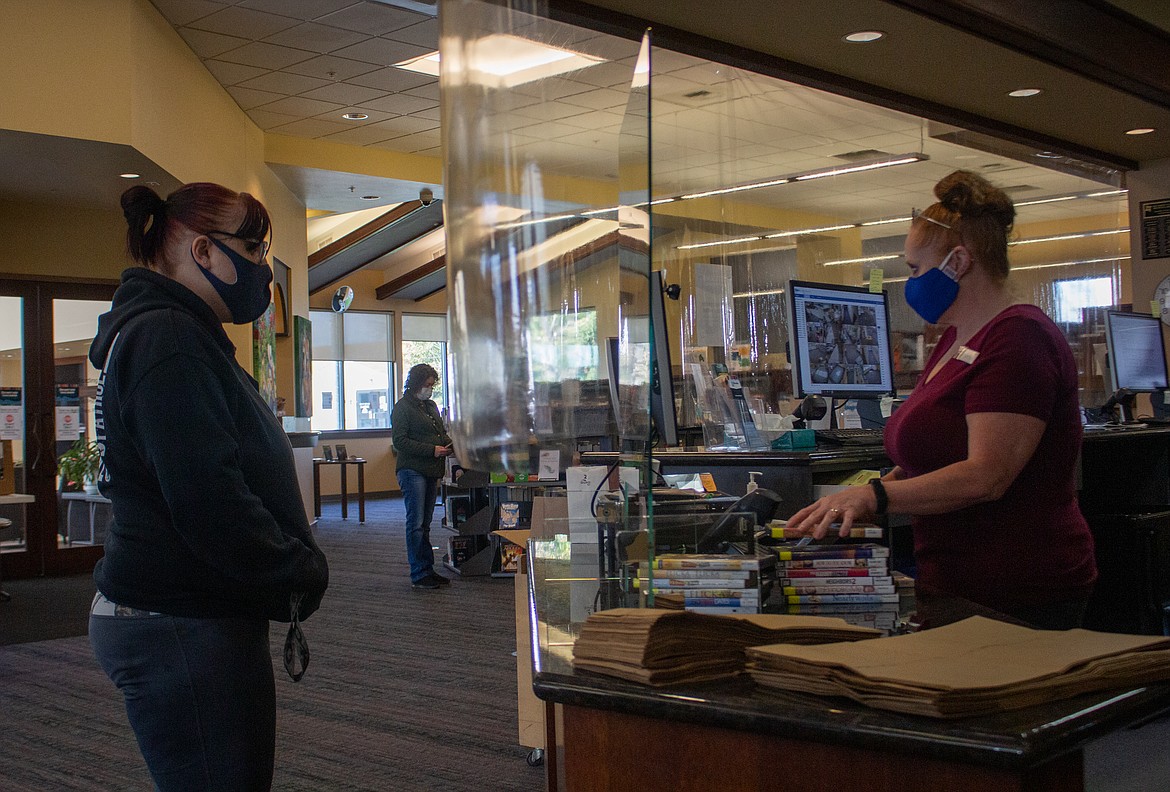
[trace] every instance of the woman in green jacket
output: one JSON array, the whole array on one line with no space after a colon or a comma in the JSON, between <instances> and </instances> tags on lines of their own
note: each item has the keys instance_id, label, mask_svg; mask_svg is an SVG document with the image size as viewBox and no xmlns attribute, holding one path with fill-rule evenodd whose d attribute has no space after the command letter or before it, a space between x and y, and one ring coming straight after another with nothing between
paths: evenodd
<instances>
[{"instance_id":1,"label":"woman in green jacket","mask_svg":"<svg viewBox=\"0 0 1170 792\"><path fill-rule=\"evenodd\" d=\"M396 473L403 495L406 511L406 546L412 584L415 589L435 589L450 582L448 578L436 573L429 531L438 492L438 483L445 471L444 458L453 453L451 441L437 407L431 396L439 374L428 364L418 364L409 369L404 388L404 395L394 406L391 418L393 443L397 457Z\"/></svg>"}]
</instances>

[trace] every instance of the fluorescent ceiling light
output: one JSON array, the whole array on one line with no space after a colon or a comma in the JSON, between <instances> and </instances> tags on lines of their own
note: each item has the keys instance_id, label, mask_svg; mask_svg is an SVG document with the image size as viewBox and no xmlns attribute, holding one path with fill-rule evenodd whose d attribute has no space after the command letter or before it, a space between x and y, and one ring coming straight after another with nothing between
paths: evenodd
<instances>
[{"instance_id":1,"label":"fluorescent ceiling light","mask_svg":"<svg viewBox=\"0 0 1170 792\"><path fill-rule=\"evenodd\" d=\"M1079 195L1068 195L1042 199L1033 200L1029 201L1015 202L1015 207L1038 205L1065 201L1074 200L1080 197Z\"/></svg>"},{"instance_id":2,"label":"fluorescent ceiling light","mask_svg":"<svg viewBox=\"0 0 1170 792\"><path fill-rule=\"evenodd\" d=\"M850 166L846 166L808 173L794 177L794 182L867 171L904 164L908 164L928 159L925 154L912 154L893 159Z\"/></svg>"},{"instance_id":3,"label":"fluorescent ceiling light","mask_svg":"<svg viewBox=\"0 0 1170 792\"><path fill-rule=\"evenodd\" d=\"M1126 194L1129 191L1126 189L1118 189L1114 190L1090 193L1084 197L1092 198L1109 196L1122 195Z\"/></svg>"},{"instance_id":4,"label":"fluorescent ceiling light","mask_svg":"<svg viewBox=\"0 0 1170 792\"><path fill-rule=\"evenodd\" d=\"M909 222L913 219L912 216L906 216L902 217L890 218L885 219L861 222L858 225L862 227L876 226L880 225L898 223Z\"/></svg>"},{"instance_id":5,"label":"fluorescent ceiling light","mask_svg":"<svg viewBox=\"0 0 1170 792\"><path fill-rule=\"evenodd\" d=\"M1130 229L1126 226L1125 228L1059 235L1055 236L1032 238L1024 239L1008 242L1009 246L1065 240L1086 238L1116 234L1128 233Z\"/></svg>"},{"instance_id":6,"label":"fluorescent ceiling light","mask_svg":"<svg viewBox=\"0 0 1170 792\"><path fill-rule=\"evenodd\" d=\"M897 259L902 257L902 254L887 254L885 255L878 255L859 258L848 259L823 262L821 266L832 266L865 263Z\"/></svg>"},{"instance_id":7,"label":"fluorescent ceiling light","mask_svg":"<svg viewBox=\"0 0 1170 792\"><path fill-rule=\"evenodd\" d=\"M736 192L757 189L784 184L792 180L788 178L780 178L765 181L725 188L717 189L695 193L687 194L680 196L680 200L686 200Z\"/></svg>"},{"instance_id":8,"label":"fluorescent ceiling light","mask_svg":"<svg viewBox=\"0 0 1170 792\"><path fill-rule=\"evenodd\" d=\"M737 244L761 240L765 237L757 236L746 237L709 242L684 245L680 245L677 249L682 250L697 249L723 245Z\"/></svg>"},{"instance_id":9,"label":"fluorescent ceiling light","mask_svg":"<svg viewBox=\"0 0 1170 792\"><path fill-rule=\"evenodd\" d=\"M1073 260L1021 267L1013 267L1012 270L1033 270L1037 269L1058 267L1111 262L1118 262L1131 259L1130 255L1113 256L1089 259Z\"/></svg>"},{"instance_id":10,"label":"fluorescent ceiling light","mask_svg":"<svg viewBox=\"0 0 1170 792\"><path fill-rule=\"evenodd\" d=\"M506 34L495 34L468 41L465 46L453 48L451 68L454 74L468 73L471 82L499 87L510 87L532 81L565 73L603 62L602 58L544 44L517 36ZM433 76L439 76L441 55L437 51L394 64L395 67ZM463 64L462 57L468 58Z\"/></svg>"},{"instance_id":11,"label":"fluorescent ceiling light","mask_svg":"<svg viewBox=\"0 0 1170 792\"><path fill-rule=\"evenodd\" d=\"M1021 88L1009 92L1008 96L1015 98L1024 98L1036 96L1042 92L1041 89L1035 88Z\"/></svg>"},{"instance_id":12,"label":"fluorescent ceiling light","mask_svg":"<svg viewBox=\"0 0 1170 792\"><path fill-rule=\"evenodd\" d=\"M1155 131L1155 128L1136 128L1125 131L1125 134L1133 136L1149 134Z\"/></svg>"},{"instance_id":13,"label":"fluorescent ceiling light","mask_svg":"<svg viewBox=\"0 0 1170 792\"><path fill-rule=\"evenodd\" d=\"M131 172L127 172L119 174L121 178L128 179L135 179L140 178L140 174Z\"/></svg>"},{"instance_id":14,"label":"fluorescent ceiling light","mask_svg":"<svg viewBox=\"0 0 1170 792\"><path fill-rule=\"evenodd\" d=\"M778 289L762 290L738 293L733 293L733 298L739 298L739 299L773 295L785 294L786 290L783 288L776 288Z\"/></svg>"},{"instance_id":15,"label":"fluorescent ceiling light","mask_svg":"<svg viewBox=\"0 0 1170 792\"><path fill-rule=\"evenodd\" d=\"M841 230L856 227L854 223L802 229L781 232L765 235L764 238L771 239L813 234Z\"/></svg>"}]
</instances>

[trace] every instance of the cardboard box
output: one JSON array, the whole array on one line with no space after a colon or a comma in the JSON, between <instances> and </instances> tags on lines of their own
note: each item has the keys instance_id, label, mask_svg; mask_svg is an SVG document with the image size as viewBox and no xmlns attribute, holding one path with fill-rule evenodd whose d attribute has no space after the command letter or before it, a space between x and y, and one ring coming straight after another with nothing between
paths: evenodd
<instances>
[{"instance_id":1,"label":"cardboard box","mask_svg":"<svg viewBox=\"0 0 1170 792\"><path fill-rule=\"evenodd\" d=\"M515 575L515 636L517 671L517 693L518 741L521 746L544 749L545 745L545 704L534 695L532 677L533 667L530 622L528 603L528 566L526 556L522 556ZM532 531L521 530L499 530L492 532L503 541L527 549L527 543ZM534 500L558 500L564 502L563 498L538 498ZM538 511L534 505L534 526Z\"/></svg>"}]
</instances>

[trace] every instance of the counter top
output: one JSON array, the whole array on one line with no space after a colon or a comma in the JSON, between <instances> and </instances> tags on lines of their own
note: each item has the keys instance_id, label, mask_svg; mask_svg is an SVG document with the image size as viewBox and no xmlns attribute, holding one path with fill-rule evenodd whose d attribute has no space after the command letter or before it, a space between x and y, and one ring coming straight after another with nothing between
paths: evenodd
<instances>
[{"instance_id":1,"label":"counter top","mask_svg":"<svg viewBox=\"0 0 1170 792\"><path fill-rule=\"evenodd\" d=\"M1170 710L1170 684L1092 694L1014 712L975 718L947 720L906 715L870 708L847 699L798 694L758 687L747 677L727 681L658 689L586 672L575 672L566 667L534 674L534 693L545 701L776 736L818 741L857 748L905 753L1015 770L1035 767L1109 733Z\"/></svg>"}]
</instances>

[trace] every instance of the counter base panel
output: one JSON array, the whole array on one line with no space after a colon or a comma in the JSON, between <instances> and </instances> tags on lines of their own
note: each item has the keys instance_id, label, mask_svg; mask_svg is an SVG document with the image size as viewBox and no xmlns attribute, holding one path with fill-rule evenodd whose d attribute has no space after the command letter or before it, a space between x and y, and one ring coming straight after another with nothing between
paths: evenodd
<instances>
[{"instance_id":1,"label":"counter base panel","mask_svg":"<svg viewBox=\"0 0 1170 792\"><path fill-rule=\"evenodd\" d=\"M1069 752L1035 768L1008 770L940 759L784 738L564 704L563 724L565 792L600 792L617 789L636 789L640 792L774 792L841 792L848 789L864 789L868 792L988 792L1073 792L1084 789L1082 751Z\"/></svg>"}]
</instances>

